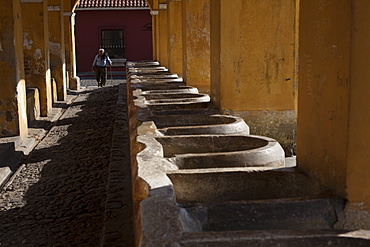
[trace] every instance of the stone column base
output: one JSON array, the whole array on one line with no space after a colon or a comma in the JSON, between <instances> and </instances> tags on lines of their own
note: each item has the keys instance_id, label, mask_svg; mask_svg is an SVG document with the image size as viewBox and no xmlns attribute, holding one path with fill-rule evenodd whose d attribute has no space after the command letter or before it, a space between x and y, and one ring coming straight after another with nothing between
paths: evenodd
<instances>
[{"instance_id":1,"label":"stone column base","mask_svg":"<svg viewBox=\"0 0 370 247\"><path fill-rule=\"evenodd\" d=\"M362 204L364 203L348 203L345 207L343 214L343 215L339 216L339 221L336 223L335 228L353 230L361 229L364 230L370 230L370 207L367 207Z\"/></svg>"},{"instance_id":2,"label":"stone column base","mask_svg":"<svg viewBox=\"0 0 370 247\"><path fill-rule=\"evenodd\" d=\"M80 90L80 78L76 76L75 77L71 77L69 80L69 88L72 90L78 90L76 91Z\"/></svg>"}]
</instances>

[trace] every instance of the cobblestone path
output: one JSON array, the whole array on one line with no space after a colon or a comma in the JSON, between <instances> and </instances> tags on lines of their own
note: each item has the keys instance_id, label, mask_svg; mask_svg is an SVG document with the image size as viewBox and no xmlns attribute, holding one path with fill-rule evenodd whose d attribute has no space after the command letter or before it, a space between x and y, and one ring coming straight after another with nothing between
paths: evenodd
<instances>
[{"instance_id":1,"label":"cobblestone path","mask_svg":"<svg viewBox=\"0 0 370 247\"><path fill-rule=\"evenodd\" d=\"M104 217L105 204L107 196L106 189L108 179L112 134L118 90L118 85L80 92L76 99L44 138L24 161L21 168L0 194L0 247L35 246L100 246ZM132 237L132 230L128 229L126 233L128 237Z\"/></svg>"}]
</instances>

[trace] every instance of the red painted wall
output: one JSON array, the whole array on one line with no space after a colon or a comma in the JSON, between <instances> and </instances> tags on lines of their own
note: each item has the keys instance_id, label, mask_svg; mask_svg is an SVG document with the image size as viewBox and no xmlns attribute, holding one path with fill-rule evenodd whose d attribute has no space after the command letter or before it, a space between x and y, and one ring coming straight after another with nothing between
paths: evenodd
<instances>
[{"instance_id":1,"label":"red painted wall","mask_svg":"<svg viewBox=\"0 0 370 247\"><path fill-rule=\"evenodd\" d=\"M151 23L152 21L149 8L146 10L77 10L75 19L76 21L75 27L76 47L77 73L92 71L91 70L91 65L95 56L98 52L100 39L100 28L106 29L120 27L125 30L125 50L127 61L148 60L152 60L152 34L151 29L146 28L146 25L151 27ZM113 70L122 70L123 68L113 68Z\"/></svg>"}]
</instances>

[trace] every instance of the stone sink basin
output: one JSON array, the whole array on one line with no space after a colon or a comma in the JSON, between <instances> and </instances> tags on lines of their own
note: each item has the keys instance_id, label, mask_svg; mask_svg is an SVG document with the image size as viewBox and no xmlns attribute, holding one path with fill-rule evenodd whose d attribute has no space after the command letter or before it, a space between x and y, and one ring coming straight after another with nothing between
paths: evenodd
<instances>
[{"instance_id":1,"label":"stone sink basin","mask_svg":"<svg viewBox=\"0 0 370 247\"><path fill-rule=\"evenodd\" d=\"M235 201L250 201L294 198L311 197L324 192L320 185L312 180L302 172L297 172L294 168L272 169L265 168L233 169L204 169L178 170L168 171L167 175L172 181L175 191L177 202L182 204L193 203L215 203Z\"/></svg>"},{"instance_id":2,"label":"stone sink basin","mask_svg":"<svg viewBox=\"0 0 370 247\"><path fill-rule=\"evenodd\" d=\"M148 94L144 96L144 99L145 103L150 104L162 104L183 102L196 101L200 101L204 102L205 101L209 101L209 97L207 94L191 93L161 93L157 94Z\"/></svg>"},{"instance_id":3,"label":"stone sink basin","mask_svg":"<svg viewBox=\"0 0 370 247\"><path fill-rule=\"evenodd\" d=\"M153 66L149 67L131 67L127 69L127 72L131 73L140 72L144 72L151 71L149 72L158 71L168 71L168 69L164 67L158 66Z\"/></svg>"},{"instance_id":4,"label":"stone sink basin","mask_svg":"<svg viewBox=\"0 0 370 247\"><path fill-rule=\"evenodd\" d=\"M138 76L143 76L160 75L172 75L174 74L168 71L156 70L137 70L133 71L127 71L127 77L135 75Z\"/></svg>"},{"instance_id":5,"label":"stone sink basin","mask_svg":"<svg viewBox=\"0 0 370 247\"><path fill-rule=\"evenodd\" d=\"M233 169L223 169L189 170L171 171L167 173L173 184L177 203L182 204L191 217L200 223L203 232L212 231L270 230L293 230L332 229L338 220L338 215L343 209L343 199L327 191L301 171L290 168L271 169L267 168Z\"/></svg>"},{"instance_id":6,"label":"stone sink basin","mask_svg":"<svg viewBox=\"0 0 370 247\"><path fill-rule=\"evenodd\" d=\"M178 76L177 74L167 73L146 73L148 74L140 75L142 74L137 75L135 74L131 74L129 75L130 79L163 79L178 78Z\"/></svg>"},{"instance_id":7,"label":"stone sink basin","mask_svg":"<svg viewBox=\"0 0 370 247\"><path fill-rule=\"evenodd\" d=\"M171 109L187 109L202 108L206 108L210 102L210 98L207 94L185 93L165 93L163 94L151 94L139 96L135 101L134 99L136 105L142 107L149 107L150 110L154 111L158 110Z\"/></svg>"},{"instance_id":8,"label":"stone sink basin","mask_svg":"<svg viewBox=\"0 0 370 247\"><path fill-rule=\"evenodd\" d=\"M126 67L144 67L159 66L160 64L159 62L155 61L140 61L136 62L132 61L130 61L126 63Z\"/></svg>"},{"instance_id":9,"label":"stone sink basin","mask_svg":"<svg viewBox=\"0 0 370 247\"><path fill-rule=\"evenodd\" d=\"M197 88L188 86L178 86L176 87L171 87L173 88L165 87L161 87L164 89L152 89L144 88L148 90L143 90L142 88L136 89L138 90L133 91L133 95L136 96L143 95L145 98L145 95L152 94L157 94L178 93L187 93L198 94L199 92Z\"/></svg>"},{"instance_id":10,"label":"stone sink basin","mask_svg":"<svg viewBox=\"0 0 370 247\"><path fill-rule=\"evenodd\" d=\"M151 119L154 122L158 129L157 131L163 135L186 135L209 134L218 134L222 135L229 134L240 134L249 135L249 129L248 125L244 121L244 120L238 117L222 115L172 115L168 116L152 116Z\"/></svg>"},{"instance_id":11,"label":"stone sink basin","mask_svg":"<svg viewBox=\"0 0 370 247\"><path fill-rule=\"evenodd\" d=\"M285 162L284 151L280 145L276 140L266 137L250 135L232 135L228 136L224 135L184 135L180 136L169 136L157 137L156 140L162 145L164 158L169 162L173 163L180 169L198 169L215 168L238 167L285 167Z\"/></svg>"},{"instance_id":12,"label":"stone sink basin","mask_svg":"<svg viewBox=\"0 0 370 247\"><path fill-rule=\"evenodd\" d=\"M142 83L145 84L153 84L153 85L157 84L182 83L183 83L183 78L179 77L175 78L130 78L129 83L134 84Z\"/></svg>"}]
</instances>

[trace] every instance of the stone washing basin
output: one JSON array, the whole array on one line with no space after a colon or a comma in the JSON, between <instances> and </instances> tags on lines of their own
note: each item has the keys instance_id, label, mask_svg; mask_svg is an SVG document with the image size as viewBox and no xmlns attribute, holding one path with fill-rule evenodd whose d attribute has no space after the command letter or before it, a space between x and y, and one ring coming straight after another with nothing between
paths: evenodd
<instances>
[{"instance_id":1,"label":"stone washing basin","mask_svg":"<svg viewBox=\"0 0 370 247\"><path fill-rule=\"evenodd\" d=\"M156 116L162 116L167 115L165 116L172 115L195 115L193 114L202 115L209 115L220 114L219 110L216 109L211 107L206 108L204 107L205 108L183 109L163 109L153 110L151 111L151 115Z\"/></svg>"},{"instance_id":2,"label":"stone washing basin","mask_svg":"<svg viewBox=\"0 0 370 247\"><path fill-rule=\"evenodd\" d=\"M178 76L177 74L167 73L148 73L144 75L130 74L129 76L130 80L133 79L163 79L178 78Z\"/></svg>"},{"instance_id":3,"label":"stone washing basin","mask_svg":"<svg viewBox=\"0 0 370 247\"><path fill-rule=\"evenodd\" d=\"M207 107L210 100L209 96L205 94L181 93L175 93L171 94L167 93L165 94L150 94L143 96L138 96L136 100L134 100L135 104L140 107L148 107L152 111L170 109L186 109L203 108Z\"/></svg>"},{"instance_id":4,"label":"stone washing basin","mask_svg":"<svg viewBox=\"0 0 370 247\"><path fill-rule=\"evenodd\" d=\"M130 61L126 63L126 67L142 67L159 66L160 64L160 63L156 61L141 61L133 62L135 61Z\"/></svg>"},{"instance_id":5,"label":"stone washing basin","mask_svg":"<svg viewBox=\"0 0 370 247\"><path fill-rule=\"evenodd\" d=\"M164 67L158 66L153 66L149 67L131 67L127 69L127 72L132 73L140 72L144 72L151 71L151 72L156 71L168 71L168 69Z\"/></svg>"},{"instance_id":6,"label":"stone washing basin","mask_svg":"<svg viewBox=\"0 0 370 247\"><path fill-rule=\"evenodd\" d=\"M185 89L192 89L195 87L187 86L182 82L172 82L168 83L164 82L166 83L154 83L156 84L150 83L144 83L132 84L131 83L130 88L136 89L140 89L142 91L161 90L171 90L180 89L178 90Z\"/></svg>"},{"instance_id":7,"label":"stone washing basin","mask_svg":"<svg viewBox=\"0 0 370 247\"><path fill-rule=\"evenodd\" d=\"M249 135L249 128L242 118L237 117L222 115L184 115L180 116L176 115L171 115L169 116L152 116L151 119L154 122L158 129L157 131L164 135L185 135L208 134L242 134Z\"/></svg>"},{"instance_id":8,"label":"stone washing basin","mask_svg":"<svg viewBox=\"0 0 370 247\"><path fill-rule=\"evenodd\" d=\"M265 200L295 198L315 196L323 192L323 189L315 182L303 173L291 168L283 169L250 170L216 169L204 169L178 170L168 171L167 174L174 186L177 202L182 204L193 203L208 203L240 201Z\"/></svg>"},{"instance_id":9,"label":"stone washing basin","mask_svg":"<svg viewBox=\"0 0 370 247\"><path fill-rule=\"evenodd\" d=\"M182 89L193 89L195 88L191 86L187 86L183 83L168 83L158 84L160 83L151 84L145 83L147 84L132 84L131 87L134 88L141 89L142 91L159 90L165 90ZM196 87L195 89L197 89Z\"/></svg>"},{"instance_id":10,"label":"stone washing basin","mask_svg":"<svg viewBox=\"0 0 370 247\"><path fill-rule=\"evenodd\" d=\"M172 94L177 93L175 94L183 93L187 93L198 94L199 92L197 88L186 86L182 86L184 87L179 87L171 89L166 89L150 90L146 90L138 89L134 91L133 92L133 96L138 96L143 95L144 97L149 94L166 94L170 93Z\"/></svg>"},{"instance_id":11,"label":"stone washing basin","mask_svg":"<svg viewBox=\"0 0 370 247\"><path fill-rule=\"evenodd\" d=\"M334 225L338 220L338 214L342 211L343 199L333 194L327 192L316 194L314 193L322 190L316 188L311 191L298 190L286 194L290 198L279 198L256 200L246 200L218 202L187 204L185 208L192 218L197 219L201 224L202 231L230 231L253 230L285 230L332 229ZM300 179L298 174L294 174L298 179L292 181L298 183L305 182L305 179ZM274 183L286 180L283 175L276 178L279 180ZM310 188L312 183L307 184L302 184L301 187ZM287 192L278 191L283 196ZM268 197L275 197L275 195L271 195ZM269 178L269 174L265 175Z\"/></svg>"},{"instance_id":12,"label":"stone washing basin","mask_svg":"<svg viewBox=\"0 0 370 247\"><path fill-rule=\"evenodd\" d=\"M163 152L163 156L169 162L173 163L180 169L196 169L236 167L285 167L285 162L284 151L278 142L273 139L261 136L247 135L232 135L228 136L222 135L192 135L184 136L167 136L157 137L156 139L162 146Z\"/></svg>"},{"instance_id":13,"label":"stone washing basin","mask_svg":"<svg viewBox=\"0 0 370 247\"><path fill-rule=\"evenodd\" d=\"M171 103L192 102L208 102L210 99L208 95L207 94L191 93L160 93L156 94L147 94L143 96L145 104L166 104Z\"/></svg>"},{"instance_id":14,"label":"stone washing basin","mask_svg":"<svg viewBox=\"0 0 370 247\"><path fill-rule=\"evenodd\" d=\"M153 85L158 84L175 83L179 83L183 82L183 78L179 77L181 78L131 78L129 79L129 83L133 84L138 83L155 84Z\"/></svg>"},{"instance_id":15,"label":"stone washing basin","mask_svg":"<svg viewBox=\"0 0 370 247\"><path fill-rule=\"evenodd\" d=\"M168 71L162 70L133 70L131 71L126 71L128 76L133 75L141 76L152 75L169 75L174 74Z\"/></svg>"}]
</instances>

